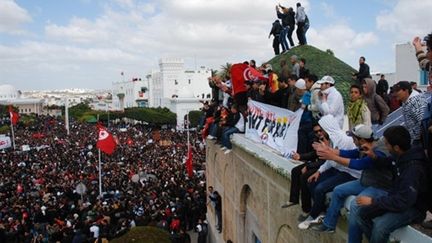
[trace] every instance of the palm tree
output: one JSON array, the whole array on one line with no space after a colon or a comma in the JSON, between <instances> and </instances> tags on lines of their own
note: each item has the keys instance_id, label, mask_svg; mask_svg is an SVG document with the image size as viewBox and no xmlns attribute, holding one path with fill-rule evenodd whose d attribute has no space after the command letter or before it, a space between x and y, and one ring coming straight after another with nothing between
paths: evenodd
<instances>
[{"instance_id":1,"label":"palm tree","mask_svg":"<svg viewBox=\"0 0 432 243\"><path fill-rule=\"evenodd\" d=\"M221 66L221 71L219 72L219 76L223 79L230 79L230 73L232 65L233 64L227 63L226 64Z\"/></svg>"}]
</instances>

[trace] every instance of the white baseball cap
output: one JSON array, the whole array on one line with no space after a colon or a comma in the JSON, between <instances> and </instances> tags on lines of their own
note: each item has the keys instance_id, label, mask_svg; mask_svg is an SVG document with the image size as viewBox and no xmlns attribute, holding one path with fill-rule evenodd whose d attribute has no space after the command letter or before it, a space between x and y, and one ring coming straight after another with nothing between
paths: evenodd
<instances>
[{"instance_id":1,"label":"white baseball cap","mask_svg":"<svg viewBox=\"0 0 432 243\"><path fill-rule=\"evenodd\" d=\"M330 76L324 76L319 80L316 82L319 84L327 83L334 84L335 82L335 80Z\"/></svg>"},{"instance_id":2,"label":"white baseball cap","mask_svg":"<svg viewBox=\"0 0 432 243\"><path fill-rule=\"evenodd\" d=\"M295 87L299 89L303 89L302 90L306 89L306 87L305 80L303 79L298 79L295 84Z\"/></svg>"}]
</instances>

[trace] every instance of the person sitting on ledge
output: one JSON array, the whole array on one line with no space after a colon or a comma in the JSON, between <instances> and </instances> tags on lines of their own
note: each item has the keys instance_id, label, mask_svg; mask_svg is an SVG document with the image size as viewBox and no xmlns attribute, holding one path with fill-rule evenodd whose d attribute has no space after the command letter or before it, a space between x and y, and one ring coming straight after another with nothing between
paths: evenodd
<instances>
[{"instance_id":1,"label":"person sitting on ledge","mask_svg":"<svg viewBox=\"0 0 432 243\"><path fill-rule=\"evenodd\" d=\"M301 194L301 204L303 213L308 214L311 208L311 198L308 186L307 179L318 170L318 169L324 162L324 160L320 160L317 155L315 150L312 149L310 152L300 154L295 152L292 155L292 159L296 160L305 161L305 163L297 166L292 169L291 174L290 196L289 201L282 205L282 208L290 207L299 203L299 197ZM328 135L321 127L317 122L313 127L314 137L314 142L322 142L326 144L330 144Z\"/></svg>"},{"instance_id":2,"label":"person sitting on ledge","mask_svg":"<svg viewBox=\"0 0 432 243\"><path fill-rule=\"evenodd\" d=\"M427 194L428 190L428 180L425 167L426 163L425 155L421 146L411 145L411 137L409 132L404 126L395 126L387 129L384 133L384 140L387 148L394 158L393 162L396 167L397 175L390 190L387 195L378 197L360 196L356 197L356 202L360 207L358 210L356 219L361 229L368 239L370 243L375 243L388 242L390 234L395 230L399 228L416 222L420 223L425 217L428 206Z\"/></svg>"}]
</instances>

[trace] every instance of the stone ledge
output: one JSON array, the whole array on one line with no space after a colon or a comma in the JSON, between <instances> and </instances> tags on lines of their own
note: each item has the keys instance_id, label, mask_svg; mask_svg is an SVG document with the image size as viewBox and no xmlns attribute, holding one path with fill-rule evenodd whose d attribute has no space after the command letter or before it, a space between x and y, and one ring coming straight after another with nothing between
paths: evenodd
<instances>
[{"instance_id":1,"label":"stone ledge","mask_svg":"<svg viewBox=\"0 0 432 243\"><path fill-rule=\"evenodd\" d=\"M277 151L272 149L266 145L260 144L248 139L242 134L233 134L232 138L232 142L239 147L265 163L265 165L271 168L281 175L289 180L291 175L291 170L299 164L293 160L285 158ZM432 238L426 234L421 231L410 225L409 226L401 228L395 231L391 235L391 239L400 242L405 242L428 243L432 242ZM343 210L342 215L346 217L349 212L349 206L352 200L354 200L355 196L350 196L345 201ZM332 193L328 193L327 198L330 199Z\"/></svg>"}]
</instances>

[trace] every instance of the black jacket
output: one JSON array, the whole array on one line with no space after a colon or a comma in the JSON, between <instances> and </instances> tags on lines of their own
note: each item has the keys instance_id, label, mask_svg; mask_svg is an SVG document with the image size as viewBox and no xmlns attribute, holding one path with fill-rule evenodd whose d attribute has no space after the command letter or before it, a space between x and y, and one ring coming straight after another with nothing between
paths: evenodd
<instances>
[{"instance_id":1,"label":"black jacket","mask_svg":"<svg viewBox=\"0 0 432 243\"><path fill-rule=\"evenodd\" d=\"M363 79L372 77L370 75L370 71L369 67L366 63L362 63L361 65L360 63L359 71L356 73L355 74L357 78L358 82L364 81L363 80Z\"/></svg>"},{"instance_id":2,"label":"black jacket","mask_svg":"<svg viewBox=\"0 0 432 243\"><path fill-rule=\"evenodd\" d=\"M287 14L277 11L277 17L282 20L282 26L284 27L288 26L292 29L294 29L295 25L295 13L294 11L286 13Z\"/></svg>"},{"instance_id":3,"label":"black jacket","mask_svg":"<svg viewBox=\"0 0 432 243\"><path fill-rule=\"evenodd\" d=\"M269 35L279 36L282 30L282 27L279 21L277 20L274 22L273 22L271 31L270 31Z\"/></svg>"},{"instance_id":4,"label":"black jacket","mask_svg":"<svg viewBox=\"0 0 432 243\"><path fill-rule=\"evenodd\" d=\"M396 159L394 170L395 168L396 178L387 196L373 199L372 205L368 206L366 210L370 217L375 217L387 212L400 212L412 207L414 207L425 214L428 207L427 192L428 186L428 182L425 165L426 161L422 147L417 146L413 147L404 154Z\"/></svg>"}]
</instances>

